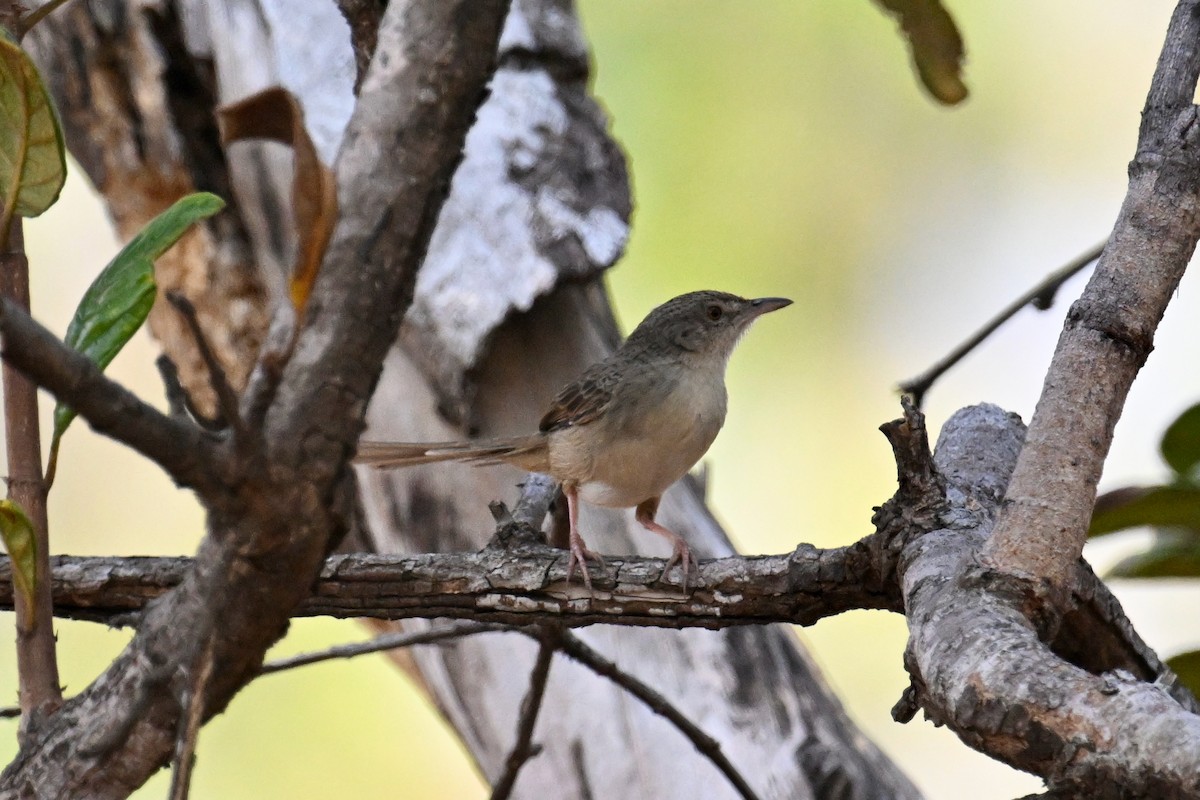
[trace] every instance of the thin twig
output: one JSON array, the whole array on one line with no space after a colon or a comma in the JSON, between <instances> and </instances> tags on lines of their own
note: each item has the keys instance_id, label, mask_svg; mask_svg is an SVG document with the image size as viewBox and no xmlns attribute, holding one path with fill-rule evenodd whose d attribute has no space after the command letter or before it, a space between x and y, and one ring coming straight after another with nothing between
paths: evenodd
<instances>
[{"instance_id":1,"label":"thin twig","mask_svg":"<svg viewBox=\"0 0 1200 800\"><path fill-rule=\"evenodd\" d=\"M182 697L184 711L179 720L174 759L174 766L169 796L170 800L187 800L189 794L191 777L195 761L195 753L199 730L203 721L205 691L212 674L214 639L211 632L196 664L194 678Z\"/></svg>"},{"instance_id":2,"label":"thin twig","mask_svg":"<svg viewBox=\"0 0 1200 800\"><path fill-rule=\"evenodd\" d=\"M40 21L68 0L50 0L41 6L29 12L20 18L16 33L19 40Z\"/></svg>"},{"instance_id":3,"label":"thin twig","mask_svg":"<svg viewBox=\"0 0 1200 800\"><path fill-rule=\"evenodd\" d=\"M339 658L347 659L363 655L413 646L443 643L451 639L461 638L483 633L510 632L517 630L514 626L498 624L467 622L458 622L442 627L420 631L383 634L367 641L343 644L265 663L259 671L259 675L266 675ZM0 719L20 717L21 712L18 706L0 707Z\"/></svg>"},{"instance_id":4,"label":"thin twig","mask_svg":"<svg viewBox=\"0 0 1200 800\"><path fill-rule=\"evenodd\" d=\"M168 406L168 412L172 419L183 421L193 421L208 432L219 433L225 430L226 426L218 417L209 417L203 414L192 402L190 397L179 379L177 367L168 355L162 354L157 358L155 363L164 384L164 393Z\"/></svg>"},{"instance_id":5,"label":"thin twig","mask_svg":"<svg viewBox=\"0 0 1200 800\"><path fill-rule=\"evenodd\" d=\"M200 324L195 307L186 297L177 292L166 292L166 298L182 317L195 342L197 349L208 372L210 385L214 391L223 421L234 431L235 441L242 442L246 441L246 429L239 412L237 394L230 383L223 367L217 358Z\"/></svg>"},{"instance_id":6,"label":"thin twig","mask_svg":"<svg viewBox=\"0 0 1200 800\"><path fill-rule=\"evenodd\" d=\"M241 416L247 426L254 430L261 429L270 405L274 399L283 376L284 369L294 353L299 331L296 312L290 302L282 301L274 313L259 357L248 379L242 402Z\"/></svg>"},{"instance_id":7,"label":"thin twig","mask_svg":"<svg viewBox=\"0 0 1200 800\"><path fill-rule=\"evenodd\" d=\"M482 633L512 631L512 626L470 622L457 622L443 627L413 632L400 632L384 634L367 641L337 645L323 650L306 653L269 662L263 665L259 673L265 675L338 658L350 658L362 655L412 646L439 643L449 639L460 638Z\"/></svg>"},{"instance_id":8,"label":"thin twig","mask_svg":"<svg viewBox=\"0 0 1200 800\"><path fill-rule=\"evenodd\" d=\"M177 367L168 355L162 354L156 359L155 364L163 381L165 397L168 409L168 414L175 419L190 419L188 397L179 379Z\"/></svg>"},{"instance_id":9,"label":"thin twig","mask_svg":"<svg viewBox=\"0 0 1200 800\"><path fill-rule=\"evenodd\" d=\"M53 711L62 701L53 628L53 612L50 580L48 519L46 501L48 486L42 471L37 386L24 375L7 363L3 366L3 401L8 470L8 497L23 509L33 527L34 573L32 598L16 592L17 662L20 704L24 713L21 725L22 734L27 730L36 711ZM29 267L24 245L22 220L17 217L12 220L0 259L0 293L16 306L26 311L30 308Z\"/></svg>"},{"instance_id":10,"label":"thin twig","mask_svg":"<svg viewBox=\"0 0 1200 800\"><path fill-rule=\"evenodd\" d=\"M902 382L899 387L901 392L912 395L917 408L921 407L925 395L936 381L1002 325L1027 305L1032 305L1039 310L1047 310L1052 306L1056 293L1066 281L1099 258L1108 241L1100 243L1049 275L1035 286L1023 294L948 354L920 375L907 381Z\"/></svg>"},{"instance_id":11,"label":"thin twig","mask_svg":"<svg viewBox=\"0 0 1200 800\"><path fill-rule=\"evenodd\" d=\"M196 422L199 426L212 433L220 433L226 429L226 424L217 416L207 416L195 406L179 378L179 369L165 352L156 358L154 364L158 369L158 377L162 378L163 396L167 398L167 412L173 420L188 422Z\"/></svg>"},{"instance_id":12,"label":"thin twig","mask_svg":"<svg viewBox=\"0 0 1200 800\"><path fill-rule=\"evenodd\" d=\"M742 797L748 800L757 800L758 796L724 754L719 743L692 722L658 692L631 675L569 632L563 632L558 648L561 652L589 668L595 673L612 681L644 704L652 711L668 720L706 757L722 772ZM537 636L534 631L522 630L526 635Z\"/></svg>"},{"instance_id":13,"label":"thin twig","mask_svg":"<svg viewBox=\"0 0 1200 800\"><path fill-rule=\"evenodd\" d=\"M540 648L533 668L531 672L529 689L522 703L515 742L506 760L504 772L492 788L491 800L507 800L510 796L520 770L524 764L540 750L531 740L546 688L553 656L565 631L559 627L544 626L535 634L540 640Z\"/></svg>"}]
</instances>

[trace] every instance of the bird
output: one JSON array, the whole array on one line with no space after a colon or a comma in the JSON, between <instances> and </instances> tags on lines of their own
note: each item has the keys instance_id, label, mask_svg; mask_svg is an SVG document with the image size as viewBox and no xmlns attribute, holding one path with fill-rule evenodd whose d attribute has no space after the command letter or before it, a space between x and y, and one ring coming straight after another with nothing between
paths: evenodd
<instances>
[{"instance_id":1,"label":"bird","mask_svg":"<svg viewBox=\"0 0 1200 800\"><path fill-rule=\"evenodd\" d=\"M672 552L659 578L664 584L673 565L680 565L684 590L694 560L684 538L654 520L663 492L691 469L707 451L725 422L727 409L726 366L735 347L752 322L764 314L789 306L793 301L780 297L744 298L726 292L707 290L682 294L653 309L614 353L594 364L558 392L532 435L484 440L423 443L361 441L354 462L384 469L458 460L479 465L507 463L530 472L545 473L559 481L568 506L569 529L568 584L577 565L588 591L593 591L587 561L596 561L603 575L608 570L602 556L587 547L578 527L579 501L603 507L634 508L637 523L671 542Z\"/></svg>"}]
</instances>

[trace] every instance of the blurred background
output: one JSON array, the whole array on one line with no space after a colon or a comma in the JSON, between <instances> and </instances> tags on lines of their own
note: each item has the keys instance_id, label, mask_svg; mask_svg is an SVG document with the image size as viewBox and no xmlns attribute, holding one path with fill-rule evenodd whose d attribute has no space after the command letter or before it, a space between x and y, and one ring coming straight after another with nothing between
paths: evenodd
<instances>
[{"instance_id":1,"label":"blurred background","mask_svg":"<svg viewBox=\"0 0 1200 800\"><path fill-rule=\"evenodd\" d=\"M637 207L628 255L609 275L616 306L626 331L662 300L699 287L792 298L796 305L759 323L730 365L730 419L708 458L712 504L744 553L784 552L803 542L835 547L870 533L870 511L894 491L894 466L878 425L898 414L896 383L920 372L1018 294L1107 235L1122 199L1144 98L1173 3L1162 0L1011 0L1002 4L948 2L967 44L970 98L958 109L937 107L918 86L894 23L867 0L760 0L736 5L714 0L583 0L580 11L594 51L595 89L631 162ZM400 673L375 656L298 670L256 681L202 732L194 798L392 797L482 799L487 791L440 719ZM799 632L856 720L932 798L1008 799L1037 789L1039 782L976 754L926 721L896 725L888 712L907 682L900 662L906 630L899 616L858 611ZM203 530L195 501L130 452L79 426L67 435L50 511L54 551L75 554L190 554ZM1200 340L1195 277L1186 277L1121 421L1101 489L1164 478L1156 439L1177 413L1200 398ZM934 431L956 407L985 400L1030 417L1067 307L1083 284L1076 278L1050 312L1024 311L932 390L926 408ZM86 285L118 247L87 182L75 174L57 207L27 225L35 314L60 335ZM1143 635L1165 656L1200 644L1194 608L1200 595L1189 583L1119 584L1114 587ZM68 694L84 687L122 647L129 634L93 625L59 622L60 657ZM108 371L144 397L161 403L153 343L142 333ZM355 623L302 619L273 656L366 637ZM0 617L0 703L16 700L12 615ZM1088 550L1100 570L1133 546L1130 535ZM0 763L15 753L16 722L0 721ZM168 777L160 773L136 797L165 797Z\"/></svg>"}]
</instances>

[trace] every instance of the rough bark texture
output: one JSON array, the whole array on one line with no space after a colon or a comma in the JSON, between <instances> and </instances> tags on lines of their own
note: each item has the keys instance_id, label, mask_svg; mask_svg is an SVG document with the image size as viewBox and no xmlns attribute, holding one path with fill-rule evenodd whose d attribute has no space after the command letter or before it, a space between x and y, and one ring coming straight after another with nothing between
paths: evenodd
<instances>
[{"instance_id":1,"label":"rough bark texture","mask_svg":"<svg viewBox=\"0 0 1200 800\"><path fill-rule=\"evenodd\" d=\"M186 188L232 187L238 202L179 263L180 274L204 278L221 247L256 255L255 292L240 293L238 271L211 281L215 298L278 298L288 253L285 164L269 147L220 158L204 142L212 103L281 82L300 94L322 153L338 152L340 221L294 354L268 343L265 356L286 363L275 395L269 370L253 373L245 409L263 391L266 412L234 437L203 434L138 404L51 341L10 303L0 303L2 355L106 432L152 456L201 495L210 509L210 534L170 591L147 605L132 643L103 676L50 720L0 778L0 796L121 796L166 758L195 659L210 648L215 667L205 702L210 715L256 672L265 646L279 636L353 514L353 487L346 466L386 352L386 373L367 413L373 439L429 440L528 432L556 387L611 349L618 336L597 276L622 250L628 211L624 168L585 89L585 54L571 10L561 2L518 2L504 32L494 93L469 138L465 131L496 48L501 10L492 2L391 3L377 26L369 5L346 2L359 52L378 42L356 104L349 90L362 68L332 8L248 0L127 5L111 1L69 7L39 50L80 157L125 221L142 219ZM590 598L561 582L561 555L534 548L398 562L346 557L322 587L367 609L367 595L387 614L467 614L516 621L599 622L621 606L635 617L710 628L727 621L749 579L765 585L765 613L802 621L857 605L905 609L912 634L905 660L914 682L894 713L907 720L921 707L972 746L1046 778L1056 796L1175 798L1200 794L1196 704L1134 632L1116 602L1078 558L1081 532L1112 427L1197 235L1194 88L1200 69L1200 0L1183 0L1175 16L1147 107L1126 205L1099 272L1070 316L1025 450L1019 421L992 407L977 407L947 422L935 462L917 412L884 427L898 458L899 491L875 516L876 535L844 550L709 564L687 598L649 582L650 562L624 559L613 593ZM765 626L676 632L591 625L578 636L664 695L711 735L762 795L793 797L909 797L914 790L851 726L787 631ZM672 728L575 663L553 664L538 741L544 746L515 783L521 796L597 797L725 796L729 788ZM380 552L475 550L490 530L483 502L510 493L517 472L440 465L398 473L361 472L367 541ZM535 649L473 638L457 647L414 654L427 686L490 779L504 769ZM664 524L687 533L698 556L732 555L693 480L668 491L661 510ZM271 305L243 317L215 303L214 333L246 376ZM650 539L621 514L590 512L583 520L592 545L608 553L634 553ZM434 223L464 140L468 152L436 232ZM181 356L186 386L205 389L204 372ZM400 343L388 352L416 283L417 301ZM414 272L430 240L434 249L420 278ZM96 596L120 584L111 569ZM1016 463L1006 510L997 512Z\"/></svg>"},{"instance_id":2,"label":"rough bark texture","mask_svg":"<svg viewBox=\"0 0 1200 800\"><path fill-rule=\"evenodd\" d=\"M1019 422L995 407L983 406L965 410L947 422L934 462L946 479L945 504L937 515L939 526L907 544L901 557L900 577L911 634L905 660L915 680L917 699L934 721L951 726L966 743L1019 768L1041 775L1061 796L1096 798L1189 798L1200 792L1200 721L1193 698L1180 691L1169 672L1161 672L1161 681L1118 666L1083 668L1059 657L1039 636L1018 596L1007 592L994 570L980 564L977 556L991 528L1024 433ZM1094 648L1103 652L1110 636L1095 635Z\"/></svg>"},{"instance_id":3,"label":"rough bark texture","mask_svg":"<svg viewBox=\"0 0 1200 800\"><path fill-rule=\"evenodd\" d=\"M898 592L881 590L874 572L880 561L866 540L850 547L824 550L805 545L792 554L748 557L733 556L704 562L690 580L688 594L658 581L664 561L650 558L615 558L607 560L616 581L596 581L596 592L590 595L575 583L566 584L564 551L531 542L511 547L490 547L478 553L432 554L408 557L355 553L328 557L310 595L295 610L294 615L389 619L424 618L459 618L519 624L559 621L572 627L607 622L627 626L718 628L779 622L806 625L853 608L901 611ZM134 625L148 604L181 582L193 559L176 557L54 557L52 585L56 615L117 625ZM0 609L11 609L14 599L11 585L0 587ZM0 580L10 577L11 563L0 556Z\"/></svg>"},{"instance_id":4,"label":"rough bark texture","mask_svg":"<svg viewBox=\"0 0 1200 800\"><path fill-rule=\"evenodd\" d=\"M418 281L413 307L372 410L372 436L415 439L530 430L557 387L613 348L619 337L597 276L619 256L625 242L630 204L623 159L605 132L605 118L586 93L587 51L569 2L518 2L505 30L492 97L483 107ZM209 249L193 251L178 267L182 282L216 341L237 343L221 354L239 387L265 333L265 299L278 298L289 251L286 157L266 146L239 145L226 154L210 147L210 108L279 82L300 96L319 151L335 152L354 104L351 88L373 38L385 42L367 3L341 4L354 25L354 50L332 7L244 1L126 4L109 1L76 8L39 41L39 56L55 84L77 156L109 199L125 233L148 215L138 210L196 186L237 199ZM672 686L671 698L721 740L730 756L772 794L795 796L913 797L914 789L851 725L791 636L782 630L676 634L598 630L588 633L591 643L652 683ZM545 747L516 783L518 796L534 796L550 785L566 798L604 795L598 776L630 797L721 796L727 787L681 738L620 692L570 663L555 667L538 736ZM518 474L448 469L369 478L364 503L372 527L371 546L385 552L477 548L490 530L485 501L508 494ZM419 656L430 689L489 777L499 775L516 722L517 708L534 649L506 642ZM267 418L273 458L334 456L342 431L285 441L274 434L311 412L298 393L316 388L300 380L284 386L280 402L295 410ZM690 533L698 553L730 554L730 547L690 482L669 493L662 512L668 523ZM632 552L648 538L617 515L586 522L603 551ZM185 338L158 327L194 395L208 397L207 379ZM407 180L374 173L340 207L369 212ZM208 264L217 245L259 264L256 270ZM388 329L392 319L359 305L342 311L361 323ZM358 395L326 380L316 395L354 408ZM366 235L420 212L397 209L388 223L363 216ZM320 381L329 364L309 359L301 347L295 363ZM252 306L223 329L222 306L240 300ZM95 85L114 101L93 104ZM76 50L90 55L77 76ZM319 304L312 310L316 326L324 318ZM103 144L119 146L118 161Z\"/></svg>"},{"instance_id":5,"label":"rough bark texture","mask_svg":"<svg viewBox=\"0 0 1200 800\"><path fill-rule=\"evenodd\" d=\"M1083 549L1099 477L1130 386L1153 347L1154 333L1200 238L1200 127L1193 101L1200 69L1200 3L1184 0L1176 7L1143 114L1137 152L1129 167L1129 187L1116 225L1085 291L1070 310L1031 423L1027 443L1016 468L1005 509L985 550L985 558L1001 571L1064 595L1069 592L1068 573Z\"/></svg>"},{"instance_id":6,"label":"rough bark texture","mask_svg":"<svg viewBox=\"0 0 1200 800\"><path fill-rule=\"evenodd\" d=\"M913 634L905 658L914 683L893 713L905 722L922 706L931 718L954 729L969 744L1016 767L1044 776L1062 797L1190 797L1196 792L1200 728L1197 702L1136 635L1103 584L1079 561L1073 580L1088 589L1078 597L1083 612L1067 617L1055 636L1043 642L1025 616L1020 597L1009 592L975 561L998 509L1025 431L1018 418L986 404L960 411L944 424L936 456L929 453L922 418L910 409L905 418L884 426L897 454L900 489L876 514L877 532L850 547L822 551L806 546L787 556L718 559L704 563L688 595L665 589L655 580L662 562L640 558L613 563L618 580L591 596L564 582L561 554L536 541L536 514L521 523L503 515L491 546L479 554L444 554L407 559L361 554L330 557L310 597L295 613L379 617L461 617L498 623L581 626L609 622L641 626L716 629L779 622L807 623L852 608L904 608ZM155 597L184 580L188 559L59 559L53 591L60 614L133 625ZM513 648L513 637L474 637L453 649L482 638ZM735 755L738 768L753 777Z\"/></svg>"},{"instance_id":7,"label":"rough bark texture","mask_svg":"<svg viewBox=\"0 0 1200 800\"><path fill-rule=\"evenodd\" d=\"M129 646L91 686L68 702L21 750L0 778L0 797L124 797L162 765L172 752L183 697L202 652L211 653L213 671L204 698L205 716L216 713L257 670L266 648L284 633L292 608L303 598L332 542L343 533L352 503L347 461L362 426L361 415L379 375L383 354L395 335L436 216L491 69L505 7L503 3L408 3L393 1L379 31L388 53L373 62L339 157L339 198L364 212L339 224L310 304L308 320L253 440L223 440L217 466L225 487L200 493L209 513L209 531L193 565L176 588L150 607ZM3 340L10 361L24 353L6 329ZM122 6L75 6L88 13L123 12ZM392 189L381 196L370 178L377 177ZM21 317L6 306L4 324Z\"/></svg>"}]
</instances>

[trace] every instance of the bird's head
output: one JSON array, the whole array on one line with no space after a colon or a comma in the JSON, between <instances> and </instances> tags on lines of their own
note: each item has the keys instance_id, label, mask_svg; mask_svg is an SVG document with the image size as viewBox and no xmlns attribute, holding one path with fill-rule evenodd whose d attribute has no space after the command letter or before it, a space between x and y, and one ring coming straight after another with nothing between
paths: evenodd
<instances>
[{"instance_id":1,"label":"bird's head","mask_svg":"<svg viewBox=\"0 0 1200 800\"><path fill-rule=\"evenodd\" d=\"M754 320L764 314L790 305L792 300L775 297L748 299L720 291L698 291L676 297L654 309L630 335L626 345L654 352L690 354L701 358L715 356L723 363L727 360L740 338Z\"/></svg>"}]
</instances>

